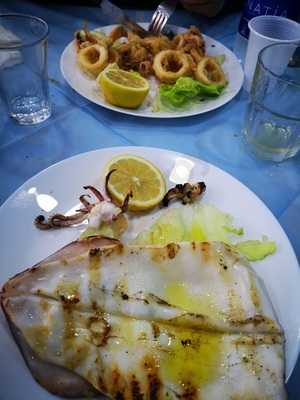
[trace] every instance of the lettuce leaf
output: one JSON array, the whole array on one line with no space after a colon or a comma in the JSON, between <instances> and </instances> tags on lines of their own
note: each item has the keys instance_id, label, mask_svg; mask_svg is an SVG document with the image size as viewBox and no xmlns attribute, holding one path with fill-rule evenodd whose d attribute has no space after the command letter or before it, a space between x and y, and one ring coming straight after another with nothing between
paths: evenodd
<instances>
[{"instance_id":1,"label":"lettuce leaf","mask_svg":"<svg viewBox=\"0 0 300 400\"><path fill-rule=\"evenodd\" d=\"M187 106L192 103L208 98L217 97L221 94L224 89L224 85L215 85L217 84L206 85L200 82L189 77L181 77L172 85L168 84L164 84L160 85L159 91L159 95L162 105L167 107L176 108L182 108Z\"/></svg>"},{"instance_id":2,"label":"lettuce leaf","mask_svg":"<svg viewBox=\"0 0 300 400\"><path fill-rule=\"evenodd\" d=\"M236 238L242 236L244 232L243 228L238 228L233 225L233 217L230 215L219 210L211 205L201 204L187 205L183 207L173 208L166 210L153 224L149 229L140 233L131 244L144 245L165 245L171 242L190 241L221 241L233 246L236 250L250 261L256 261L261 260L267 256L273 254L276 250L276 244L265 237L261 240L247 240L236 243Z\"/></svg>"},{"instance_id":3,"label":"lettuce leaf","mask_svg":"<svg viewBox=\"0 0 300 400\"><path fill-rule=\"evenodd\" d=\"M228 230L226 231L232 233L236 235L241 236L244 234L244 229L242 228L236 228L232 226L225 226L224 229Z\"/></svg>"},{"instance_id":4,"label":"lettuce leaf","mask_svg":"<svg viewBox=\"0 0 300 400\"><path fill-rule=\"evenodd\" d=\"M264 237L261 241L257 240L248 240L237 243L234 247L235 247L237 251L244 255L249 261L256 261L264 259L265 257L274 253L275 253L276 249L276 243L272 241L270 241L265 238Z\"/></svg>"},{"instance_id":5,"label":"lettuce leaf","mask_svg":"<svg viewBox=\"0 0 300 400\"><path fill-rule=\"evenodd\" d=\"M190 241L221 241L230 244L232 243L231 236L241 230L232 226L233 219L230 215L222 212L210 205L206 204L200 205L187 205L183 207L169 209L161 215L148 230L141 232L134 241L134 244L145 245L155 244L164 245L171 242Z\"/></svg>"}]
</instances>

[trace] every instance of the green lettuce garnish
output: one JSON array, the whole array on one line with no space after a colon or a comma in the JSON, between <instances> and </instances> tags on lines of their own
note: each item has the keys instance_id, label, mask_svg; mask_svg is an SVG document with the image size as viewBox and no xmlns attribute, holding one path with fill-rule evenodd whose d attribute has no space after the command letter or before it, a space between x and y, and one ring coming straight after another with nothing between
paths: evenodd
<instances>
[{"instance_id":1,"label":"green lettuce garnish","mask_svg":"<svg viewBox=\"0 0 300 400\"><path fill-rule=\"evenodd\" d=\"M244 234L243 228L238 228L233 225L233 217L229 214L223 212L211 205L205 204L196 204L194 205L187 205L183 207L169 209L158 218L149 229L140 233L133 242L133 244L142 245L165 245L171 242L192 241L220 241L232 246L250 261L257 261L262 259L276 251L276 244L265 237L261 240L251 240L241 241L236 243L236 239Z\"/></svg>"},{"instance_id":2,"label":"green lettuce garnish","mask_svg":"<svg viewBox=\"0 0 300 400\"><path fill-rule=\"evenodd\" d=\"M264 237L261 241L257 240L248 240L237 243L234 247L250 261L256 261L264 259L267 256L273 254L276 250L276 246L275 242L271 241L270 241Z\"/></svg>"},{"instance_id":3,"label":"green lettuce garnish","mask_svg":"<svg viewBox=\"0 0 300 400\"><path fill-rule=\"evenodd\" d=\"M242 228L236 228L232 226L225 226L224 229L228 232L232 233L236 235L241 236L244 234L244 229Z\"/></svg>"},{"instance_id":4,"label":"green lettuce garnish","mask_svg":"<svg viewBox=\"0 0 300 400\"><path fill-rule=\"evenodd\" d=\"M134 244L154 244L165 245L171 242L190 241L221 241L231 245L231 236L236 232L240 232L240 228L236 228L232 226L233 219L230 215L222 212L210 205L206 204L201 204L169 209L161 215L148 230L141 232L134 241Z\"/></svg>"},{"instance_id":5,"label":"green lettuce garnish","mask_svg":"<svg viewBox=\"0 0 300 400\"><path fill-rule=\"evenodd\" d=\"M159 90L159 99L161 104L161 108L165 107L174 109L183 108L200 101L205 99L217 97L223 92L225 86L216 84L206 85L192 78L188 77L181 77L172 85L168 84L164 84L160 85Z\"/></svg>"}]
</instances>

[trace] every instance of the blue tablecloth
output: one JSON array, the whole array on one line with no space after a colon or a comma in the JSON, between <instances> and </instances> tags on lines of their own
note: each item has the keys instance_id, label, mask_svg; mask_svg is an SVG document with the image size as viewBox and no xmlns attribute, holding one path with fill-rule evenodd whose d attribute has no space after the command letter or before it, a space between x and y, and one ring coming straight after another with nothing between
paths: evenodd
<instances>
[{"instance_id":1,"label":"blue tablecloth","mask_svg":"<svg viewBox=\"0 0 300 400\"><path fill-rule=\"evenodd\" d=\"M48 64L53 115L48 121L36 126L26 127L18 125L8 117L5 105L0 98L0 204L4 202L8 196L30 177L52 164L76 154L99 148L120 145L147 145L170 149L186 153L207 161L227 171L248 186L263 200L280 222L288 236L300 261L300 156L279 164L256 160L246 153L242 141L241 130L247 97L243 91L229 103L218 110L199 116L181 119L153 120L128 116L104 109L89 102L72 91L64 81L59 68L59 59L64 48L72 39L74 31L82 26L83 20L88 20L90 28L109 24L97 9L93 8L54 4L50 6L27 1L1 0L0 13L19 12L38 16L46 20L50 27ZM229 48L233 47L239 15L227 15L210 20L179 10L172 18L170 22L181 26L198 25L204 33L220 41ZM288 384L289 399L296 400L300 399L300 381L296 381L300 373L300 361L297 366ZM127 10L137 21L148 21L152 12ZM0 400L15 400L17 399L2 399L0 387Z\"/></svg>"}]
</instances>

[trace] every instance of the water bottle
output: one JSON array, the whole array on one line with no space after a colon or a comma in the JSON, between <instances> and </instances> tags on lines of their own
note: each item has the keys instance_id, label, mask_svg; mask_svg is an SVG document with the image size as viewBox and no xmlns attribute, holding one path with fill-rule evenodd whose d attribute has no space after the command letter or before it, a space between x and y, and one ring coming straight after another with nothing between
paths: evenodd
<instances>
[{"instance_id":1,"label":"water bottle","mask_svg":"<svg viewBox=\"0 0 300 400\"><path fill-rule=\"evenodd\" d=\"M241 63L244 63L248 41L249 33L248 24L249 20L257 16L262 15L273 15L285 17L299 21L300 11L300 0L246 0L244 6L237 33L234 46L234 52L237 56Z\"/></svg>"}]
</instances>

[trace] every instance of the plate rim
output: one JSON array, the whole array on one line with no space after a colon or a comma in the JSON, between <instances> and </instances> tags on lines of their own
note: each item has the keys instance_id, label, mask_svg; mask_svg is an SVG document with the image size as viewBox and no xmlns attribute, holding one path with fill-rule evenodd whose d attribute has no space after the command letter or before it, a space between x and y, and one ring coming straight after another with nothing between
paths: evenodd
<instances>
[{"instance_id":1,"label":"plate rim","mask_svg":"<svg viewBox=\"0 0 300 400\"><path fill-rule=\"evenodd\" d=\"M262 199L245 184L237 178L225 170L219 167L214 164L192 155L160 147L146 146L110 146L96 149L80 153L66 158L55 163L40 171L28 179L13 192L0 206L0 218L2 213L11 201L23 190L26 185L31 183L35 179L46 173L50 170L61 166L65 163L73 162L78 158L87 157L92 153L99 153L107 151L118 152L130 152L131 150L138 151L157 151L162 153L166 152L170 154L175 155L178 157L183 157L185 156L198 163L200 162L208 166L212 166L217 172L221 172L241 186L256 199L274 221L285 239L286 244L289 248L290 255L294 259L295 264L299 266L299 263L292 245L285 231L276 217ZM300 351L300 338L297 344L296 358L291 361L293 365L288 375L284 375L286 384L288 382L296 366ZM300 282L300 267L298 269L299 280Z\"/></svg>"},{"instance_id":2,"label":"plate rim","mask_svg":"<svg viewBox=\"0 0 300 400\"><path fill-rule=\"evenodd\" d=\"M184 118L191 117L199 115L204 115L224 106L234 99L242 89L244 81L244 72L242 67L236 56L231 49L230 49L218 40L201 32L205 40L209 39L213 40L223 46L230 53L232 58L236 60L239 67L240 80L239 84L237 88L232 94L224 103L214 106L210 109L206 111L196 110L185 113L180 114L176 113L172 114L171 112L160 115L154 112L153 113L141 114L133 110L119 107L111 105L107 103L100 104L96 102L92 99L83 94L79 90L74 88L66 77L65 66L63 62L66 53L69 49L74 43L74 39L65 46L61 54L59 64L61 73L67 85L79 95L90 102L105 109L126 115L129 115L141 118L160 119ZM100 29L114 28L120 24L110 24L94 28L94 30L102 30ZM172 24L168 24L168 27L183 30L188 28ZM139 25L146 27L149 25L149 22L138 22Z\"/></svg>"}]
</instances>

